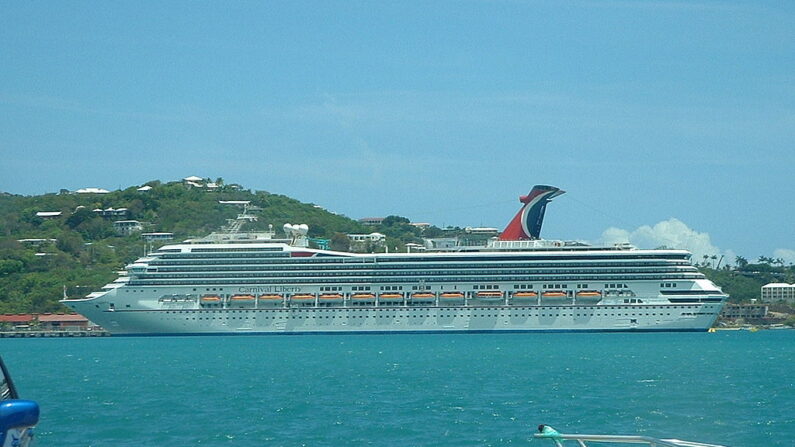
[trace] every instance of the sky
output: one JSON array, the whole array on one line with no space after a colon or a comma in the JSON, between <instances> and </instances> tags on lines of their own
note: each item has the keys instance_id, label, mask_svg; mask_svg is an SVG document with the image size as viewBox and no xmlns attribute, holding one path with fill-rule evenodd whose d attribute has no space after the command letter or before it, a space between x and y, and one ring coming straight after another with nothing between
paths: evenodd
<instances>
[{"instance_id":1,"label":"sky","mask_svg":"<svg viewBox=\"0 0 795 447\"><path fill-rule=\"evenodd\" d=\"M510 1L360 1L182 2L86 1L60 2L0 0L0 191L29 195L84 187L123 188L155 179L170 181L193 175L239 183L247 188L287 195L354 218L396 214L439 225L504 227L519 208L518 198L536 184L549 184L568 191L548 206L542 237L603 243L627 241L648 249L664 245L727 258L773 256L795 263L795 3L754 1Z\"/></svg>"}]
</instances>

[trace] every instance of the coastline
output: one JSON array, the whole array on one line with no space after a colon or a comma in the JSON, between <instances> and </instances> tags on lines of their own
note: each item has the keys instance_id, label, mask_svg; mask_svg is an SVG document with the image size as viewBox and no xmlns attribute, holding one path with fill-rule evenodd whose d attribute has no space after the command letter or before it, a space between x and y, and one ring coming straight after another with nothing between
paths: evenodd
<instances>
[{"instance_id":1,"label":"coastline","mask_svg":"<svg viewBox=\"0 0 795 447\"><path fill-rule=\"evenodd\" d=\"M24 331L0 331L0 338L47 338L70 337L106 337L111 335L108 331L102 330L80 330L58 331L35 331L26 330Z\"/></svg>"}]
</instances>

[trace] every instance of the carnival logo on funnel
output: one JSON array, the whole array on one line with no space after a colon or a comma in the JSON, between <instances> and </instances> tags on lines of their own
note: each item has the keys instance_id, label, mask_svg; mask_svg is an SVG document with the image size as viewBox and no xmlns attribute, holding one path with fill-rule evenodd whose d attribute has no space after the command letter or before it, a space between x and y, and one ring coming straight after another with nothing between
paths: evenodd
<instances>
[{"instance_id":1,"label":"carnival logo on funnel","mask_svg":"<svg viewBox=\"0 0 795 447\"><path fill-rule=\"evenodd\" d=\"M520 196L519 200L524 204L523 206L501 234L498 240L530 240L539 239L546 206L549 201L566 192L556 187L543 185L535 185L527 196Z\"/></svg>"}]
</instances>

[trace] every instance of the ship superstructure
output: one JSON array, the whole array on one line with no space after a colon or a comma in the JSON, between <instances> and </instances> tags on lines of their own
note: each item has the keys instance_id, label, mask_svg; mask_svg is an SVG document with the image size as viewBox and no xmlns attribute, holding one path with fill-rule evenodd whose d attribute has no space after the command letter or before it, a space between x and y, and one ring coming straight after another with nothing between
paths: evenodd
<instances>
[{"instance_id":1,"label":"ship superstructure","mask_svg":"<svg viewBox=\"0 0 795 447\"><path fill-rule=\"evenodd\" d=\"M359 254L307 248L305 226L285 226L287 240L274 240L274 233L251 235L226 232L199 240L165 246L128 265L123 276L83 299L69 299L62 302L115 334L293 333L531 331L671 331L706 331L714 322L727 296L693 266L686 250L642 250L626 245L603 247L538 239L546 202L563 191L547 186L534 188L521 202L525 204L503 233L513 236L492 241L488 246L443 252Z\"/></svg>"}]
</instances>

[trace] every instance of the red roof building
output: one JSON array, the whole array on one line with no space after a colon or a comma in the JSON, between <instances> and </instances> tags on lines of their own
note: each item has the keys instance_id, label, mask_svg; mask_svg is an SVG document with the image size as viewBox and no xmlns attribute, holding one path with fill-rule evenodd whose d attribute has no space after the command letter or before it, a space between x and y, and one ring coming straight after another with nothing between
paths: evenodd
<instances>
[{"instance_id":1,"label":"red roof building","mask_svg":"<svg viewBox=\"0 0 795 447\"><path fill-rule=\"evenodd\" d=\"M53 314L48 313L44 314L8 314L0 315L0 326L7 330L10 326L16 329L26 329L38 323L38 328L46 331L59 330L86 330L89 326L89 320L83 316L78 314Z\"/></svg>"},{"instance_id":2,"label":"red roof building","mask_svg":"<svg viewBox=\"0 0 795 447\"><path fill-rule=\"evenodd\" d=\"M55 330L72 328L75 329L87 329L89 320L83 316L78 314L40 314L37 319L41 324L42 328L46 330Z\"/></svg>"},{"instance_id":3,"label":"red roof building","mask_svg":"<svg viewBox=\"0 0 795 447\"><path fill-rule=\"evenodd\" d=\"M21 324L30 324L34 319L34 315L30 314L4 314L0 316L0 323Z\"/></svg>"}]
</instances>

